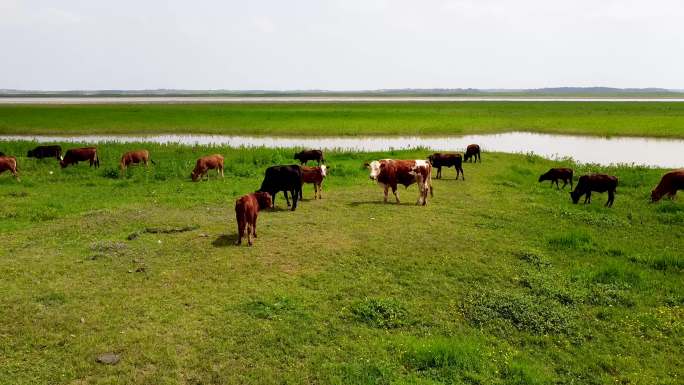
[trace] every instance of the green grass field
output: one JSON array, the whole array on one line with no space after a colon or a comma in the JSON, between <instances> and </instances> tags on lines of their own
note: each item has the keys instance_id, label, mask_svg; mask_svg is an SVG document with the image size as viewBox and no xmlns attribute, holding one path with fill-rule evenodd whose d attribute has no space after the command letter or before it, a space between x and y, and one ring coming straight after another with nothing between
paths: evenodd
<instances>
[{"instance_id":1,"label":"green grass field","mask_svg":"<svg viewBox=\"0 0 684 385\"><path fill-rule=\"evenodd\" d=\"M457 102L453 103L403 103L219 104L51 105L0 105L0 134L118 134L193 133L247 135L333 136L342 135L453 135L518 131L614 136L684 137L684 103L632 102L628 103L598 102Z\"/></svg>"},{"instance_id":2,"label":"green grass field","mask_svg":"<svg viewBox=\"0 0 684 385\"><path fill-rule=\"evenodd\" d=\"M273 211L261 212L255 247L233 246L236 230L233 206L235 198L258 188L266 166L290 162L292 151L147 145L158 164L149 169L133 168L124 179L117 176L116 163L121 153L135 145L99 145L102 168L95 170L84 164L61 170L54 160L19 159L22 181L18 183L5 173L0 175L0 370L1 384L616 384L680 384L684 375L684 237L684 203L675 201L648 204L648 195L664 171L646 168L581 166L529 156L485 153L481 164L465 164L466 181L453 181L453 168L444 172L445 179L434 181L435 195L426 207L416 207L417 187L399 191L403 204L382 204L382 190L369 180L363 162L381 157L424 158L427 152L326 153L330 169L321 200L305 200L296 212L286 211L281 194ZM605 194L595 194L591 205L572 205L568 193L537 182L537 175L558 164L575 166L577 175L594 170L616 174L621 180L613 209L604 208ZM226 155L226 177L192 184L188 177L197 156L218 152ZM149 227L199 226L196 230L172 234L144 234L130 241L127 236ZM121 355L118 365L97 364L94 357L109 350ZM23 154L33 143L3 143L5 153ZM305 198L313 197L312 186L305 186Z\"/></svg>"}]
</instances>

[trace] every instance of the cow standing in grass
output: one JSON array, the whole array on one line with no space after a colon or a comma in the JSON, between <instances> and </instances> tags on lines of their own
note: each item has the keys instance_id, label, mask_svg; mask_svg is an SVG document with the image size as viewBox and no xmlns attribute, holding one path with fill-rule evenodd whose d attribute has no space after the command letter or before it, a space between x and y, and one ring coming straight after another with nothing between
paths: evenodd
<instances>
[{"instance_id":1,"label":"cow standing in grass","mask_svg":"<svg viewBox=\"0 0 684 385\"><path fill-rule=\"evenodd\" d=\"M290 206L288 195L289 191L293 201L291 207L292 212L296 210L298 199L301 194L302 182L302 170L300 165L280 165L276 166L272 166L266 169L264 179L258 192L267 192L271 195L274 206L277 192L283 191L288 207Z\"/></svg>"},{"instance_id":2,"label":"cow standing in grass","mask_svg":"<svg viewBox=\"0 0 684 385\"><path fill-rule=\"evenodd\" d=\"M294 155L294 159L299 160L302 165L304 165L310 160L315 160L319 165L324 162L323 152L320 150L304 150Z\"/></svg>"},{"instance_id":3,"label":"cow standing in grass","mask_svg":"<svg viewBox=\"0 0 684 385\"><path fill-rule=\"evenodd\" d=\"M79 148L69 149L64 156L60 161L61 168L65 168L70 165L74 165L81 161L89 161L90 168L91 167L99 168L100 163L97 154L97 149L94 147L87 147L83 148Z\"/></svg>"},{"instance_id":4,"label":"cow standing in grass","mask_svg":"<svg viewBox=\"0 0 684 385\"><path fill-rule=\"evenodd\" d=\"M673 199L675 196L678 190L684 190L684 169L679 169L666 173L661 179L661 180L654 190L652 190L651 195L652 202L656 202L660 200L664 195L666 195Z\"/></svg>"},{"instance_id":5,"label":"cow standing in grass","mask_svg":"<svg viewBox=\"0 0 684 385\"><path fill-rule=\"evenodd\" d=\"M302 166L302 184L309 183L314 185L314 199L322 199L322 183L324 179L327 175L327 167L324 165L317 167L312 167ZM303 187L300 191L300 199L303 199L302 193Z\"/></svg>"},{"instance_id":6,"label":"cow standing in grass","mask_svg":"<svg viewBox=\"0 0 684 385\"><path fill-rule=\"evenodd\" d=\"M547 180L551 181L551 187L555 182L557 189L561 189L559 187L558 181L561 180L564 182L563 189L569 182L571 190L573 187L573 170L569 168L551 168L549 171L543 174L539 177L538 182L546 181Z\"/></svg>"},{"instance_id":7,"label":"cow standing in grass","mask_svg":"<svg viewBox=\"0 0 684 385\"><path fill-rule=\"evenodd\" d=\"M129 165L143 163L146 168L148 167L148 162L156 164L153 160L150 159L150 155L148 150L138 150L134 151L131 151L124 153L120 161L120 167L122 176Z\"/></svg>"},{"instance_id":8,"label":"cow standing in grass","mask_svg":"<svg viewBox=\"0 0 684 385\"><path fill-rule=\"evenodd\" d=\"M37 147L27 152L27 157L31 157L39 159L46 158L55 158L60 160L62 159L61 154L62 150L61 146L57 145L42 145Z\"/></svg>"},{"instance_id":9,"label":"cow standing in grass","mask_svg":"<svg viewBox=\"0 0 684 385\"><path fill-rule=\"evenodd\" d=\"M473 161L476 162L479 160L481 163L481 150L479 145L475 144L471 144L467 146L464 157L464 161L469 162Z\"/></svg>"},{"instance_id":10,"label":"cow standing in grass","mask_svg":"<svg viewBox=\"0 0 684 385\"><path fill-rule=\"evenodd\" d=\"M215 169L217 170L217 175L221 175L222 179L224 176L224 157L219 154L217 154L206 156L200 158L196 161L196 165L194 169L191 174L191 178L194 183L206 176L207 180L209 179L208 174L208 170Z\"/></svg>"},{"instance_id":11,"label":"cow standing in grass","mask_svg":"<svg viewBox=\"0 0 684 385\"><path fill-rule=\"evenodd\" d=\"M586 204L591 202L591 192L593 191L602 193L608 191L608 199L605 205L607 207L612 207L618 183L618 179L617 177L604 174L590 174L588 175L584 175L579 178L578 183L574 191L570 192L570 195L574 204L577 204L582 195L586 195L584 202Z\"/></svg>"},{"instance_id":12,"label":"cow standing in grass","mask_svg":"<svg viewBox=\"0 0 684 385\"><path fill-rule=\"evenodd\" d=\"M460 175L464 181L464 172L462 166L462 158L461 154L455 153L449 153L445 154L441 153L435 153L427 157L433 168L437 169L436 179L441 179L441 175L442 167L454 167L456 171L456 180L459 176Z\"/></svg>"},{"instance_id":13,"label":"cow standing in grass","mask_svg":"<svg viewBox=\"0 0 684 385\"><path fill-rule=\"evenodd\" d=\"M10 171L10 172L17 181L20 181L18 174L17 162L15 157L11 156L6 156L2 155L4 156L0 156L0 174L6 171Z\"/></svg>"},{"instance_id":14,"label":"cow standing in grass","mask_svg":"<svg viewBox=\"0 0 684 385\"><path fill-rule=\"evenodd\" d=\"M415 183L419 186L419 197L416 204L426 205L428 192L433 196L433 190L431 180L431 176L432 168L429 162L425 160L402 160L382 159L384 160L374 161L365 165L370 171L370 179L374 180L384 188L384 202L387 203L388 197L388 190L391 188L397 203L400 203L397 192L397 186L400 184L407 187Z\"/></svg>"},{"instance_id":15,"label":"cow standing in grass","mask_svg":"<svg viewBox=\"0 0 684 385\"><path fill-rule=\"evenodd\" d=\"M250 247L253 243L252 238L257 238L256 227L258 212L261 210L272 207L272 200L270 194L266 192L257 192L243 196L236 200L235 209L238 228L238 238L235 245L240 245L243 237L247 236L247 240Z\"/></svg>"}]
</instances>

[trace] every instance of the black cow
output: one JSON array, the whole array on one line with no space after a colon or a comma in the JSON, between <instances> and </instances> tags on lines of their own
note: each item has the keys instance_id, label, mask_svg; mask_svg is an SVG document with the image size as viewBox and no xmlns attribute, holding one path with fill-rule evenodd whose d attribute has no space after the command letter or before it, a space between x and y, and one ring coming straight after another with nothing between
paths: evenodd
<instances>
[{"instance_id":1,"label":"black cow","mask_svg":"<svg viewBox=\"0 0 684 385\"><path fill-rule=\"evenodd\" d=\"M321 150L304 150L294 155L294 159L299 160L302 164L306 164L310 160L316 160L319 165L324 162L323 154Z\"/></svg>"},{"instance_id":2,"label":"black cow","mask_svg":"<svg viewBox=\"0 0 684 385\"><path fill-rule=\"evenodd\" d=\"M447 154L439 153L435 153L427 157L433 167L437 169L436 179L441 179L441 168L446 167L448 168L454 166L457 174L456 178L457 180L460 175L464 181L464 172L462 166L462 158L461 154L455 153L445 153Z\"/></svg>"},{"instance_id":3,"label":"black cow","mask_svg":"<svg viewBox=\"0 0 684 385\"><path fill-rule=\"evenodd\" d=\"M605 206L612 207L618 181L617 177L604 174L590 174L588 175L584 175L580 177L574 191L570 192L570 195L574 204L577 204L581 196L586 194L584 203L591 203L591 192L594 191L602 193L608 191L608 199Z\"/></svg>"},{"instance_id":4,"label":"black cow","mask_svg":"<svg viewBox=\"0 0 684 385\"><path fill-rule=\"evenodd\" d=\"M45 158L52 158L61 159L61 154L62 150L61 146L57 145L48 145L44 146L37 146L32 150L28 150L27 157L32 157L40 159Z\"/></svg>"},{"instance_id":5,"label":"black cow","mask_svg":"<svg viewBox=\"0 0 684 385\"><path fill-rule=\"evenodd\" d=\"M558 190L559 188L558 180L562 180L564 182L563 189L569 182L571 190L573 187L573 170L570 168L551 168L549 171L541 175L538 180L540 182L548 180L551 181L551 186L555 183Z\"/></svg>"},{"instance_id":6,"label":"black cow","mask_svg":"<svg viewBox=\"0 0 684 385\"><path fill-rule=\"evenodd\" d=\"M265 176L259 192L268 192L271 196L275 206L275 201L276 193L280 191L284 193L288 208L290 205L288 194L288 190L292 196L293 203L290 210L295 211L302 187L302 171L300 165L281 165L267 168L265 172Z\"/></svg>"},{"instance_id":7,"label":"black cow","mask_svg":"<svg viewBox=\"0 0 684 385\"><path fill-rule=\"evenodd\" d=\"M466 151L464 157L464 161L469 162L471 161L471 159L475 162L480 161L481 163L481 150L479 145L475 144L471 144L467 146Z\"/></svg>"}]
</instances>

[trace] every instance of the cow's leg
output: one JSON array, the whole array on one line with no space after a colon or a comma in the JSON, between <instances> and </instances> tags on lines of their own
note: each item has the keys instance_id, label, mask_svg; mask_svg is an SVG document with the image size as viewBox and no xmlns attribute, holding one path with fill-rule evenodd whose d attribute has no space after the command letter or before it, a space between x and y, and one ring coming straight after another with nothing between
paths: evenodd
<instances>
[{"instance_id":1,"label":"cow's leg","mask_svg":"<svg viewBox=\"0 0 684 385\"><path fill-rule=\"evenodd\" d=\"M257 238L256 226L257 226L258 213L255 213L252 219L252 234L254 238Z\"/></svg>"},{"instance_id":2,"label":"cow's leg","mask_svg":"<svg viewBox=\"0 0 684 385\"><path fill-rule=\"evenodd\" d=\"M224 177L224 167L221 165L219 168L220 174L223 179Z\"/></svg>"},{"instance_id":3,"label":"cow's leg","mask_svg":"<svg viewBox=\"0 0 684 385\"><path fill-rule=\"evenodd\" d=\"M557 189L561 189L559 187L558 179L555 179L555 182Z\"/></svg>"},{"instance_id":4,"label":"cow's leg","mask_svg":"<svg viewBox=\"0 0 684 385\"><path fill-rule=\"evenodd\" d=\"M568 179L563 179L564 185L563 184L562 189L564 189L568 183L567 180Z\"/></svg>"},{"instance_id":5,"label":"cow's leg","mask_svg":"<svg viewBox=\"0 0 684 385\"><path fill-rule=\"evenodd\" d=\"M397 204L401 203L400 202L397 191L397 187L395 184L394 186L390 186L392 187L392 191L395 197L396 201Z\"/></svg>"},{"instance_id":6,"label":"cow's leg","mask_svg":"<svg viewBox=\"0 0 684 385\"><path fill-rule=\"evenodd\" d=\"M437 172L436 179L441 179L441 166L439 167L437 167Z\"/></svg>"},{"instance_id":7,"label":"cow's leg","mask_svg":"<svg viewBox=\"0 0 684 385\"><path fill-rule=\"evenodd\" d=\"M388 197L389 185L383 185L384 187L384 203L387 203L388 201Z\"/></svg>"},{"instance_id":8,"label":"cow's leg","mask_svg":"<svg viewBox=\"0 0 684 385\"><path fill-rule=\"evenodd\" d=\"M318 185L318 189L319 199L322 199L322 183L319 183Z\"/></svg>"},{"instance_id":9,"label":"cow's leg","mask_svg":"<svg viewBox=\"0 0 684 385\"><path fill-rule=\"evenodd\" d=\"M612 206L614 199L614 195L615 191L613 190L609 190L608 193L608 199L606 203L606 207L612 207Z\"/></svg>"},{"instance_id":10,"label":"cow's leg","mask_svg":"<svg viewBox=\"0 0 684 385\"><path fill-rule=\"evenodd\" d=\"M251 223L248 223L246 227L248 245L251 246L253 245L252 234L252 227Z\"/></svg>"},{"instance_id":11,"label":"cow's leg","mask_svg":"<svg viewBox=\"0 0 684 385\"><path fill-rule=\"evenodd\" d=\"M287 205L287 207L290 207L291 205L289 199L287 190L284 190L283 193L285 197ZM293 199L294 201L294 196Z\"/></svg>"},{"instance_id":12,"label":"cow's leg","mask_svg":"<svg viewBox=\"0 0 684 385\"><path fill-rule=\"evenodd\" d=\"M586 194L584 203L587 204L587 203L591 203L591 191L588 191Z\"/></svg>"},{"instance_id":13,"label":"cow's leg","mask_svg":"<svg viewBox=\"0 0 684 385\"><path fill-rule=\"evenodd\" d=\"M292 212L293 210L294 212L297 206L297 202L299 197L299 193L301 192L301 187L298 191L296 188L291 191L293 198Z\"/></svg>"},{"instance_id":14,"label":"cow's leg","mask_svg":"<svg viewBox=\"0 0 684 385\"><path fill-rule=\"evenodd\" d=\"M243 236L244 238L245 228L246 222L244 216L241 219L238 213L237 223L238 221L238 238L235 244L240 246Z\"/></svg>"}]
</instances>

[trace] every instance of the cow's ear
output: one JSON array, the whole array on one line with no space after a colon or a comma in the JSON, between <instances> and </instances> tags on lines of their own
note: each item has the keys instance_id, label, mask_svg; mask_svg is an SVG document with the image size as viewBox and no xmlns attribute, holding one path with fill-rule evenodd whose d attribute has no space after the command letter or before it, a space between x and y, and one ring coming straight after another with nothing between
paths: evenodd
<instances>
[{"instance_id":1,"label":"cow's ear","mask_svg":"<svg viewBox=\"0 0 684 385\"><path fill-rule=\"evenodd\" d=\"M370 166L371 165L367 162L365 163L364 164L364 168L369 168Z\"/></svg>"}]
</instances>

